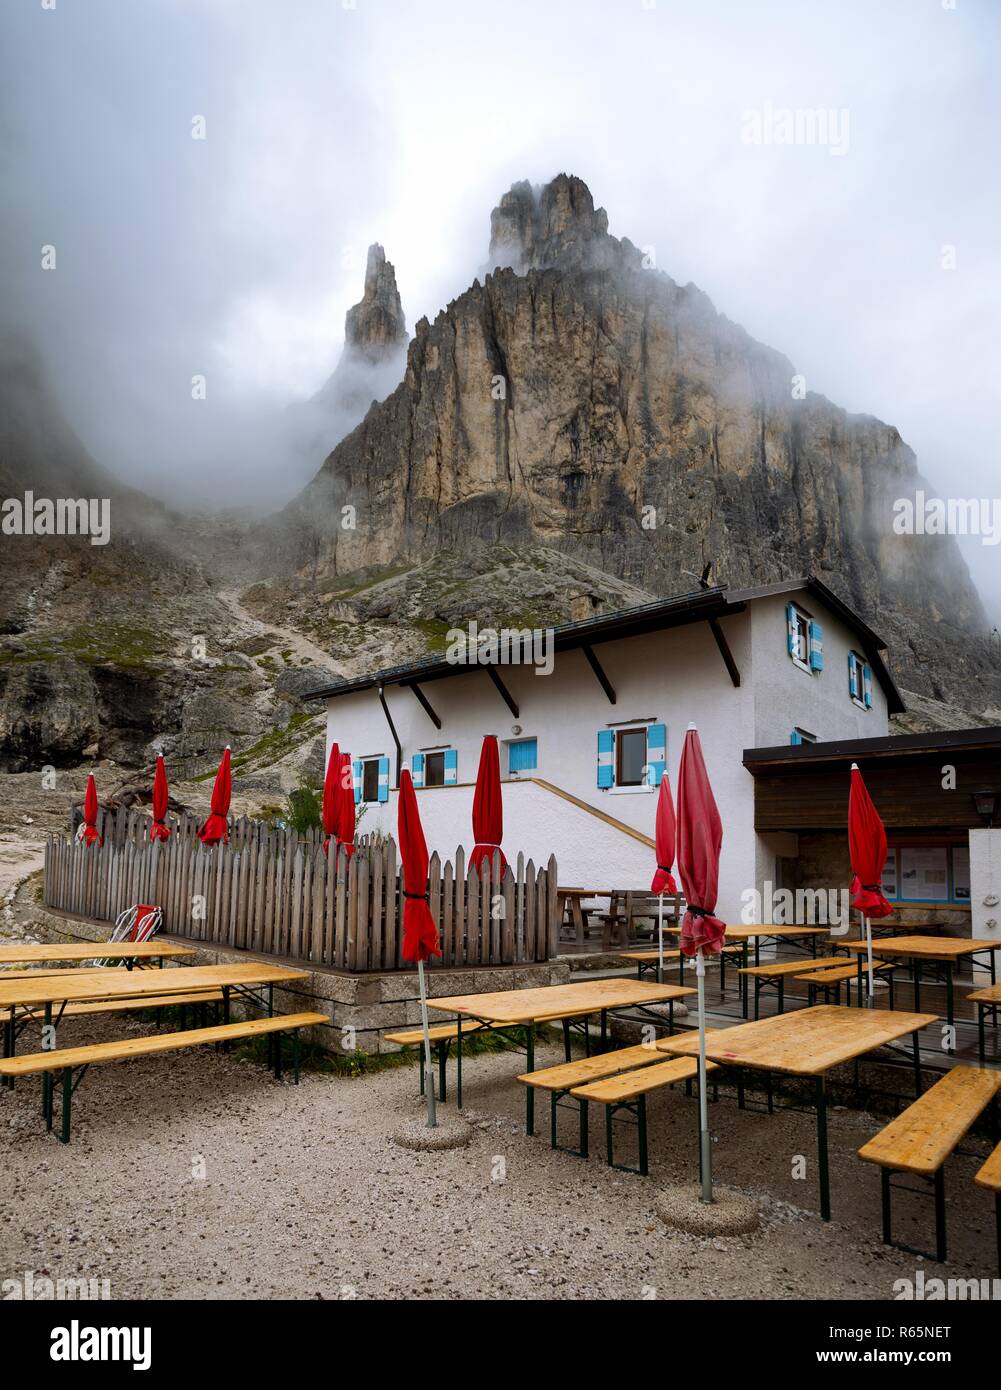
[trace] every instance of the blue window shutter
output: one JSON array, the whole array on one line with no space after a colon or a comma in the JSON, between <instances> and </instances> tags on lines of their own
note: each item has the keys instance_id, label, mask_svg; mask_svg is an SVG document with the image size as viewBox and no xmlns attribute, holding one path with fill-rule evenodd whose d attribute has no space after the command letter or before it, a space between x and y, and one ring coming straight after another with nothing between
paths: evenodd
<instances>
[{"instance_id":1,"label":"blue window shutter","mask_svg":"<svg viewBox=\"0 0 1001 1390\"><path fill-rule=\"evenodd\" d=\"M537 740L533 738L510 743L508 747L508 767L509 773L517 773L536 770L538 766Z\"/></svg>"},{"instance_id":2,"label":"blue window shutter","mask_svg":"<svg viewBox=\"0 0 1001 1390\"><path fill-rule=\"evenodd\" d=\"M457 785L457 749L451 748L444 751L444 785Z\"/></svg>"},{"instance_id":3,"label":"blue window shutter","mask_svg":"<svg viewBox=\"0 0 1001 1390\"><path fill-rule=\"evenodd\" d=\"M792 603L788 603L786 611L787 619L787 644L788 652L791 657L795 657L796 653L796 612L795 607Z\"/></svg>"},{"instance_id":4,"label":"blue window shutter","mask_svg":"<svg viewBox=\"0 0 1001 1390\"><path fill-rule=\"evenodd\" d=\"M812 670L820 672L823 668L823 638L821 625L812 620L809 624L809 664Z\"/></svg>"},{"instance_id":5,"label":"blue window shutter","mask_svg":"<svg viewBox=\"0 0 1001 1390\"><path fill-rule=\"evenodd\" d=\"M598 730L597 737L597 787L602 788L611 788L614 784L614 749L615 735L613 729Z\"/></svg>"},{"instance_id":6,"label":"blue window shutter","mask_svg":"<svg viewBox=\"0 0 1001 1390\"><path fill-rule=\"evenodd\" d=\"M650 785L655 787L659 786L663 774L666 768L666 724L660 723L649 726L647 733L647 749L648 781Z\"/></svg>"},{"instance_id":7,"label":"blue window shutter","mask_svg":"<svg viewBox=\"0 0 1001 1390\"><path fill-rule=\"evenodd\" d=\"M424 754L420 753L416 753L412 755L412 764L411 766L412 778L415 788L424 786L425 767L425 761Z\"/></svg>"},{"instance_id":8,"label":"blue window shutter","mask_svg":"<svg viewBox=\"0 0 1001 1390\"><path fill-rule=\"evenodd\" d=\"M861 699L861 694L859 687L858 663L854 653L850 652L848 656L849 682L850 693L853 699Z\"/></svg>"},{"instance_id":9,"label":"blue window shutter","mask_svg":"<svg viewBox=\"0 0 1001 1390\"><path fill-rule=\"evenodd\" d=\"M360 760L352 760L353 784L353 791L354 801L357 806L360 803L362 795L363 766Z\"/></svg>"},{"instance_id":10,"label":"blue window shutter","mask_svg":"<svg viewBox=\"0 0 1001 1390\"><path fill-rule=\"evenodd\" d=\"M798 730L794 729L790 736L790 744L794 746L801 745L803 742L802 736Z\"/></svg>"},{"instance_id":11,"label":"blue window shutter","mask_svg":"<svg viewBox=\"0 0 1001 1390\"><path fill-rule=\"evenodd\" d=\"M864 693L863 697L865 706L868 709L872 707L872 673L869 664L863 665L863 689Z\"/></svg>"},{"instance_id":12,"label":"blue window shutter","mask_svg":"<svg viewBox=\"0 0 1001 1390\"><path fill-rule=\"evenodd\" d=\"M380 757L378 769L378 800L380 803L389 801L389 771L390 765L388 757Z\"/></svg>"}]
</instances>

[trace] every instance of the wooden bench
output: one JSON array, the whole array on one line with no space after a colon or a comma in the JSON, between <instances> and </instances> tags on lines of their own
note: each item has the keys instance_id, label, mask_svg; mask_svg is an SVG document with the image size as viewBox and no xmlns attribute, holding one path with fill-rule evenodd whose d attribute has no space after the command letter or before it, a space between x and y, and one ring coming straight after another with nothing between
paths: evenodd
<instances>
[{"instance_id":1,"label":"wooden bench","mask_svg":"<svg viewBox=\"0 0 1001 1390\"><path fill-rule=\"evenodd\" d=\"M872 1139L859 1149L858 1157L881 1166L883 1242L915 1254L928 1253L893 1242L891 1231L891 1175L896 1172L909 1173L933 1184L936 1227L936 1251L934 1257L941 1262L946 1259L946 1237L944 1179L945 1162L987 1106L994 1102L1001 1087L1001 1073L963 1066L953 1068Z\"/></svg>"},{"instance_id":2,"label":"wooden bench","mask_svg":"<svg viewBox=\"0 0 1001 1390\"><path fill-rule=\"evenodd\" d=\"M451 1044L456 1043L457 1076L456 1081L457 1108L462 1109L462 1057L461 1046L462 1038L486 1030L486 1025L477 1020L462 1020L458 1026L455 1022L431 1025L428 1031L430 1043L437 1049L439 1077L438 1099L444 1103L446 1096L446 1063ZM420 1082L420 1095L424 1096L426 1083L425 1070L424 1035L422 1027L384 1033L384 1040L403 1047L417 1046L419 1050Z\"/></svg>"},{"instance_id":3,"label":"wooden bench","mask_svg":"<svg viewBox=\"0 0 1001 1390\"><path fill-rule=\"evenodd\" d=\"M816 958L812 960L784 961L772 961L754 966L741 968L737 973L746 980L754 982L754 1021L759 1020L760 996L761 990L768 986L776 987L778 998L778 1014L784 1013L785 984L786 975L799 979L802 973L823 970L831 966L831 958Z\"/></svg>"},{"instance_id":4,"label":"wooden bench","mask_svg":"<svg viewBox=\"0 0 1001 1390\"><path fill-rule=\"evenodd\" d=\"M698 1074L698 1058L681 1057L662 1061L655 1064L572 1087L570 1094L582 1104L582 1130L586 1124L586 1104L593 1101L605 1105L607 1159L609 1166L646 1176L648 1172L646 1109L646 1095L653 1091L672 1086L682 1081L689 1084ZM623 1111L634 1115L638 1133L638 1168L614 1162L613 1127L616 1116ZM707 1071L717 1071L716 1063L707 1062Z\"/></svg>"},{"instance_id":5,"label":"wooden bench","mask_svg":"<svg viewBox=\"0 0 1001 1390\"><path fill-rule=\"evenodd\" d=\"M807 983L809 1006L815 1005L818 991L824 994L824 1003L840 1004L841 986L845 984L849 1005L852 982L859 984L857 1002L862 1004L864 978L870 971L869 965L863 962L860 955L857 962L850 962L816 970L810 973L795 976L795 980ZM871 968L874 973L887 973L889 988L889 1009L894 1009L894 962L874 961Z\"/></svg>"},{"instance_id":6,"label":"wooden bench","mask_svg":"<svg viewBox=\"0 0 1001 1390\"><path fill-rule=\"evenodd\" d=\"M635 922L650 921L650 930L645 934L655 937L660 916L660 897L648 891L628 891L612 893L608 913L597 914L602 924L602 949L607 952L613 948L613 936L618 938L621 944L627 943ZM663 922L667 923L679 921L684 905L681 896L664 894Z\"/></svg>"},{"instance_id":7,"label":"wooden bench","mask_svg":"<svg viewBox=\"0 0 1001 1390\"><path fill-rule=\"evenodd\" d=\"M998 1011L1001 1006L1001 984L996 984L970 992L967 996L968 1001L977 1006L979 1059L982 1065L986 1062L986 1017L990 1012L992 1024L996 1029L998 1022Z\"/></svg>"},{"instance_id":8,"label":"wooden bench","mask_svg":"<svg viewBox=\"0 0 1001 1390\"><path fill-rule=\"evenodd\" d=\"M652 1045L640 1044L571 1061L520 1075L517 1079L527 1086L549 1091L551 1096L551 1147L585 1158L588 1156L587 1101L578 1101L579 1121L579 1148L557 1144L557 1110L562 1100L575 1086L608 1077L619 1072L661 1062L664 1057Z\"/></svg>"},{"instance_id":9,"label":"wooden bench","mask_svg":"<svg viewBox=\"0 0 1001 1390\"><path fill-rule=\"evenodd\" d=\"M620 958L637 964L637 979L643 979L645 974L655 974L661 957L659 948L644 948L639 950L621 952ZM679 948L672 947L663 949L663 961L678 961L679 984L685 984L685 965L687 958ZM719 953L720 975L720 990L722 995L725 989L725 959L727 955L739 954L743 951L741 945L725 945Z\"/></svg>"},{"instance_id":10,"label":"wooden bench","mask_svg":"<svg viewBox=\"0 0 1001 1390\"><path fill-rule=\"evenodd\" d=\"M325 1014L304 1012L290 1015L277 1015L174 1033L114 1041L0 1059L0 1075L13 1078L34 1075L42 1076L42 1111L48 1131L53 1128L52 1074L60 1071L62 1080L61 1143L70 1143L71 1097L87 1069L92 1066L199 1046L267 1035L274 1037L274 1069L276 1080L282 1076L281 1034L292 1033L294 1080L299 1081L299 1030L304 1027L330 1023Z\"/></svg>"},{"instance_id":11,"label":"wooden bench","mask_svg":"<svg viewBox=\"0 0 1001 1390\"><path fill-rule=\"evenodd\" d=\"M996 1236L999 1274L1001 1274L1001 1144L998 1144L975 1176L976 1184L994 1192Z\"/></svg>"},{"instance_id":12,"label":"wooden bench","mask_svg":"<svg viewBox=\"0 0 1001 1390\"><path fill-rule=\"evenodd\" d=\"M93 1015L102 1013L139 1012L148 1009L159 1009L171 1006L178 1006L183 1010L189 1005L200 1005L223 1002L223 993L219 990L179 994L167 994L137 999L116 999L111 997L107 1000L65 1004L58 1012L58 1021L68 1018ZM34 1009L22 1016L23 1017L42 1024L45 1018L44 1010Z\"/></svg>"}]
</instances>

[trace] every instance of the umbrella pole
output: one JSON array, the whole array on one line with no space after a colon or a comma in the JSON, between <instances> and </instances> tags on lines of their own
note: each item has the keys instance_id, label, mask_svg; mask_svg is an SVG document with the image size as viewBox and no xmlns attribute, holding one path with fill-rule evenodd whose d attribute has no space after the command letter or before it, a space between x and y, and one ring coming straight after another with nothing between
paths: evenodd
<instances>
[{"instance_id":1,"label":"umbrella pole","mask_svg":"<svg viewBox=\"0 0 1001 1390\"><path fill-rule=\"evenodd\" d=\"M869 1006L874 1007L874 985L871 919L863 913L863 919L866 932L868 975L868 982L867 989Z\"/></svg>"},{"instance_id":2,"label":"umbrella pole","mask_svg":"<svg viewBox=\"0 0 1001 1390\"><path fill-rule=\"evenodd\" d=\"M663 892L659 896L658 923L658 947L659 951L657 980L659 985L663 983Z\"/></svg>"},{"instance_id":3,"label":"umbrella pole","mask_svg":"<svg viewBox=\"0 0 1001 1390\"><path fill-rule=\"evenodd\" d=\"M437 1126L436 1116L435 1073L433 1068L428 1019L426 990L423 960L418 960L418 969L421 1013L425 1055L425 1088L428 1116L427 1127L432 1128Z\"/></svg>"},{"instance_id":4,"label":"umbrella pole","mask_svg":"<svg viewBox=\"0 0 1001 1390\"><path fill-rule=\"evenodd\" d=\"M705 971L703 950L700 946L696 959L696 967L698 994L699 1036L699 1084L701 1199L705 1204L713 1202L710 1141L708 1121L705 1000Z\"/></svg>"}]
</instances>

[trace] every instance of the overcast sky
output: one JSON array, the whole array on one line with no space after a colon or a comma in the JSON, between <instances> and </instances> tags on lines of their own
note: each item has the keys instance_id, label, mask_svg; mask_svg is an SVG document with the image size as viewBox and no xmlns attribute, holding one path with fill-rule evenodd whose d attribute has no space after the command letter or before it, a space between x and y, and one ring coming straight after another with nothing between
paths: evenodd
<instances>
[{"instance_id":1,"label":"overcast sky","mask_svg":"<svg viewBox=\"0 0 1001 1390\"><path fill-rule=\"evenodd\" d=\"M272 425L277 409L318 389L338 359L345 309L360 296L366 245L378 238L396 266L409 328L463 290L486 258L490 208L515 178L542 182L561 169L581 175L609 214L611 232L655 249L657 264L680 282L695 281L729 317L790 357L813 391L896 424L934 483L954 496L998 496L999 271L1000 5L986 0L571 0L70 0L2 0L0 105L3 303L32 327L68 414L95 455L124 476L178 504L285 500ZM772 108L839 112L836 145L749 144L749 116ZM981 585L1001 592L999 547L963 547ZM191 377L207 376L207 401L191 401ZM57 270L39 269L44 244L56 246ZM201 116L207 138L191 139L193 119Z\"/></svg>"}]
</instances>

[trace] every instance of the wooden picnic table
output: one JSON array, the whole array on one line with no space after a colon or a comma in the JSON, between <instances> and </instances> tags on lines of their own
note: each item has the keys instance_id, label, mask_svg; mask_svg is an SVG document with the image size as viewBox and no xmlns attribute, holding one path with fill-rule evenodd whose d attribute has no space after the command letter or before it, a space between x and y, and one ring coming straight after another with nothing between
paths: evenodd
<instances>
[{"instance_id":1,"label":"wooden picnic table","mask_svg":"<svg viewBox=\"0 0 1001 1390\"><path fill-rule=\"evenodd\" d=\"M93 959L120 959L130 968L133 962L159 960L162 967L164 959L196 954L195 949L165 941L148 940L143 942L109 942L34 944L16 944L0 946L0 966L29 963L58 962L72 962ZM5 976L0 969L0 980Z\"/></svg>"},{"instance_id":2,"label":"wooden picnic table","mask_svg":"<svg viewBox=\"0 0 1001 1390\"><path fill-rule=\"evenodd\" d=\"M615 890L597 890L575 887L558 886L557 897L560 922L569 920L575 929L575 938L578 945L584 945L589 922L589 909L582 907L582 900L602 897L612 898Z\"/></svg>"},{"instance_id":3,"label":"wooden picnic table","mask_svg":"<svg viewBox=\"0 0 1001 1390\"><path fill-rule=\"evenodd\" d=\"M675 1000L694 994L695 988L651 983L619 977L569 984L434 998L428 1000L428 1009L457 1015L457 1054L461 1058L461 1032L458 1028L461 1017L472 1018L496 1031L519 1027L526 1028L527 1072L534 1071L536 1026L541 1023L563 1021L566 1032L567 1020L585 1018L594 1014L601 1014L601 1044L603 1049L607 1040L607 1016L610 1011L634 1006L642 1012L658 1002L669 1004L669 1028L673 1029L673 1004ZM534 1133L534 1086L526 1088L526 1131ZM663 1024L661 1016L650 1015Z\"/></svg>"},{"instance_id":4,"label":"wooden picnic table","mask_svg":"<svg viewBox=\"0 0 1001 1390\"><path fill-rule=\"evenodd\" d=\"M997 1028L998 1018L998 1011L1001 1006L1001 985L995 984L972 992L967 997L968 1002L976 1004L978 1019L978 1036L979 1060L982 1066L986 1061L986 1015L990 1012L993 1026Z\"/></svg>"},{"instance_id":5,"label":"wooden picnic table","mask_svg":"<svg viewBox=\"0 0 1001 1390\"><path fill-rule=\"evenodd\" d=\"M872 946L873 956L907 959L911 965L915 1009L920 1010L920 989L922 965L939 966L944 973L947 993L947 1021L950 1026L954 1023L954 969L957 962L967 956L973 957L987 952L992 985L996 983L996 967L994 953L1001 948L1001 941L965 937L937 936L906 936L874 941ZM868 952L865 940L839 940L839 944L857 953L861 973L862 954Z\"/></svg>"},{"instance_id":6,"label":"wooden picnic table","mask_svg":"<svg viewBox=\"0 0 1001 1390\"><path fill-rule=\"evenodd\" d=\"M809 941L812 955L815 959L818 938L829 934L829 927L820 927L779 924L741 924L726 924L725 943L739 943L742 947L740 965L743 970L749 967L749 947L752 940L754 945L754 966L759 967L761 941L796 943L800 938ZM747 1020L749 1013L749 993L747 977L739 976L742 1005L742 1016ZM682 925L664 927L665 931L681 935Z\"/></svg>"},{"instance_id":7,"label":"wooden picnic table","mask_svg":"<svg viewBox=\"0 0 1001 1390\"><path fill-rule=\"evenodd\" d=\"M915 1087L920 1095L921 1079L918 1032L937 1021L937 1016L916 1012L858 1009L836 1005L821 1005L731 1027L712 1029L706 1040L706 1057L724 1066L813 1079L817 1132L821 1218L830 1220L829 1156L828 1152L826 1074L833 1068L911 1034ZM696 1031L659 1040L656 1048L671 1055L697 1055L700 1042ZM769 1110L772 1105L769 1079Z\"/></svg>"},{"instance_id":8,"label":"wooden picnic table","mask_svg":"<svg viewBox=\"0 0 1001 1390\"><path fill-rule=\"evenodd\" d=\"M253 995L257 1003L266 1004L269 1017L273 1012L273 985L306 977L307 971L250 962L207 966L188 966L164 972L160 971L125 972L115 967L62 973L40 977L19 978L19 971L0 977L0 1009L9 1010L4 1031L4 1057L12 1057L15 1052L20 1009L23 1027L38 1006L44 1006L45 1027L59 1026L59 1014L53 1021L53 1008L85 1000L134 998L141 1009L143 996L162 996L168 987L170 993L187 994L213 989L222 990L224 1022L229 1022L230 991L252 994L254 988L267 987L266 999Z\"/></svg>"}]
</instances>

